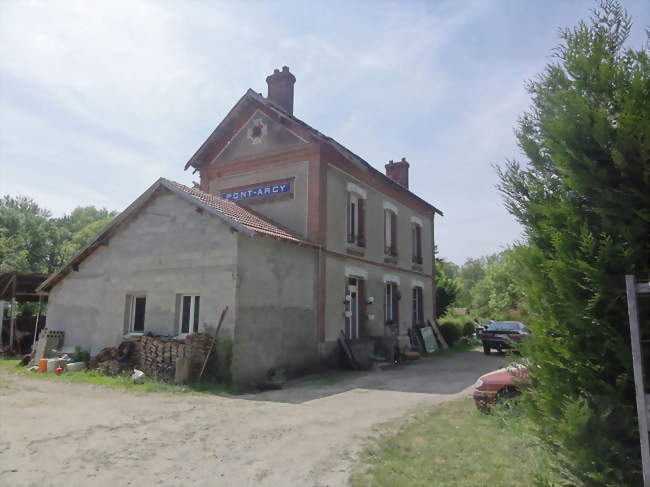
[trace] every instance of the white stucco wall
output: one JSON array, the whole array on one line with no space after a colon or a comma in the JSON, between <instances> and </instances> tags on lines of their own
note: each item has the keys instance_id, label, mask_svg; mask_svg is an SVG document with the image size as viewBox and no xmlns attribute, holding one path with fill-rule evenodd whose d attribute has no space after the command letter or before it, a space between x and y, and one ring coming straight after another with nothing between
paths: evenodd
<instances>
[{"instance_id":1,"label":"white stucco wall","mask_svg":"<svg viewBox=\"0 0 650 487\"><path fill-rule=\"evenodd\" d=\"M232 337L236 318L235 297L237 250L237 238L229 227L216 217L205 213L199 214L193 205L166 190L141 211L135 219L128 223L109 241L108 246L100 247L80 264L78 272L72 272L51 290L48 308L48 328L65 331L65 346L81 346L96 354L102 347L118 345L125 332L126 298L128 294L143 293L147 295L145 322L145 332L151 331L157 334L174 334L178 333L177 312L177 294L199 294L201 298L199 319L201 332L214 329L224 306L230 307L219 335Z\"/></svg>"}]
</instances>

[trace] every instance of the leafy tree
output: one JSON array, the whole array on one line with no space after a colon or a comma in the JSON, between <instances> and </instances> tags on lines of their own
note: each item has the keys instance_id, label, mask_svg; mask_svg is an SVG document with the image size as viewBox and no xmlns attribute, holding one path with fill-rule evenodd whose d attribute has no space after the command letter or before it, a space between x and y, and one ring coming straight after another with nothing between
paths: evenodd
<instances>
[{"instance_id":1,"label":"leafy tree","mask_svg":"<svg viewBox=\"0 0 650 487\"><path fill-rule=\"evenodd\" d=\"M544 72L527 86L532 98L532 108L520 118L516 136L529 164L526 168L511 160L499 171L500 185L508 209L524 227L529 246L514 250L529 308L534 337L527 352L532 362L533 391L527 398L528 413L536 425L538 434L556 454L565 479L572 485L605 486L641 485L639 444L624 282L625 273L650 279L650 69L648 47L636 50L625 48L632 21L617 1L605 0L594 11L591 20L561 31L562 41ZM641 331L648 332L647 315Z\"/></svg>"},{"instance_id":2,"label":"leafy tree","mask_svg":"<svg viewBox=\"0 0 650 487\"><path fill-rule=\"evenodd\" d=\"M443 275L447 278L452 279L456 279L458 275L460 269L458 265L443 258L438 258L440 259L436 259L437 269L437 273Z\"/></svg>"},{"instance_id":3,"label":"leafy tree","mask_svg":"<svg viewBox=\"0 0 650 487\"><path fill-rule=\"evenodd\" d=\"M19 270L48 271L52 248L52 240L50 236L53 229L49 220L50 212L40 207L30 197L16 197L4 196L0 202L0 270L7 270L15 269Z\"/></svg>"},{"instance_id":4,"label":"leafy tree","mask_svg":"<svg viewBox=\"0 0 650 487\"><path fill-rule=\"evenodd\" d=\"M70 214L58 219L52 218L49 211L41 207L32 199L25 196L13 197L6 195L0 201L0 271L13 270L26 270L38 272L52 272L58 268L102 229L114 216L115 212L90 206L76 208Z\"/></svg>"},{"instance_id":5,"label":"leafy tree","mask_svg":"<svg viewBox=\"0 0 650 487\"><path fill-rule=\"evenodd\" d=\"M500 320L515 318L514 313L521 313L522 294L516 281L518 269L512 250L507 250L491 258L485 270L483 278L474 285L471 292L471 308L474 313L485 318Z\"/></svg>"},{"instance_id":6,"label":"leafy tree","mask_svg":"<svg viewBox=\"0 0 650 487\"><path fill-rule=\"evenodd\" d=\"M443 276L438 276L436 288L436 318L444 316L448 309L455 301L459 291L458 284L452 279L447 278Z\"/></svg>"},{"instance_id":7,"label":"leafy tree","mask_svg":"<svg viewBox=\"0 0 650 487\"><path fill-rule=\"evenodd\" d=\"M455 302L459 293L459 287L454 277L458 270L458 266L442 258L436 257L434 261L436 269L436 305L435 316L438 318L446 313L448 308Z\"/></svg>"}]
</instances>

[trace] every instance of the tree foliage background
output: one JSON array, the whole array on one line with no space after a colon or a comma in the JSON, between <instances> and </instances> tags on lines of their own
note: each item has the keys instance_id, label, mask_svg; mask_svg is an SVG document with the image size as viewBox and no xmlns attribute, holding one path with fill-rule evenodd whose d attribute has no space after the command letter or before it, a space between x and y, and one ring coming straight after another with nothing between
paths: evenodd
<instances>
[{"instance_id":1,"label":"tree foliage background","mask_svg":"<svg viewBox=\"0 0 650 487\"><path fill-rule=\"evenodd\" d=\"M516 278L518 270L512 248L502 252L477 258L469 258L461 267L444 259L436 259L437 269L437 319L449 312L452 307L469 308L472 317L485 321L490 320L526 320L526 309L522 294Z\"/></svg>"},{"instance_id":2,"label":"tree foliage background","mask_svg":"<svg viewBox=\"0 0 650 487\"><path fill-rule=\"evenodd\" d=\"M521 117L517 131L518 142L527 159L527 167L511 160L499 171L500 187L508 209L524 227L528 245L515 248L515 260L530 314L534 337L527 353L532 363L533 390L525 402L537 433L557 456L562 475L569 485L600 486L622 486L641 485L640 456L624 277L628 273L647 280L650 276L650 44L637 50L625 47L632 24L619 2L607 0L594 10L591 20L561 31L561 43L544 72L527 86L532 98L532 109ZM647 314L641 331L648 333Z\"/></svg>"},{"instance_id":3,"label":"tree foliage background","mask_svg":"<svg viewBox=\"0 0 650 487\"><path fill-rule=\"evenodd\" d=\"M75 208L71 213L60 218L53 218L48 210L39 206L34 200L26 196L13 197L6 195L0 201L0 271L18 270L50 273L65 263L70 257L93 237L115 216L116 212L105 209L98 209L92 206Z\"/></svg>"}]
</instances>

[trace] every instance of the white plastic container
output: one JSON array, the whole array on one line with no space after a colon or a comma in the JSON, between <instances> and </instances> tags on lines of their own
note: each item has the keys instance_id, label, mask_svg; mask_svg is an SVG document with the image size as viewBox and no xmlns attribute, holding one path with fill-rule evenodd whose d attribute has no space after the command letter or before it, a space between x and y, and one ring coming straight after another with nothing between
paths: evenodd
<instances>
[{"instance_id":1,"label":"white plastic container","mask_svg":"<svg viewBox=\"0 0 650 487\"><path fill-rule=\"evenodd\" d=\"M87 367L85 362L74 362L72 363L68 363L66 366L66 371L69 372L77 372L86 370Z\"/></svg>"},{"instance_id":2,"label":"white plastic container","mask_svg":"<svg viewBox=\"0 0 650 487\"><path fill-rule=\"evenodd\" d=\"M56 369L57 368L59 363L59 359L57 358L53 358L55 359L48 359L47 366L47 372L50 373L55 373Z\"/></svg>"}]
</instances>

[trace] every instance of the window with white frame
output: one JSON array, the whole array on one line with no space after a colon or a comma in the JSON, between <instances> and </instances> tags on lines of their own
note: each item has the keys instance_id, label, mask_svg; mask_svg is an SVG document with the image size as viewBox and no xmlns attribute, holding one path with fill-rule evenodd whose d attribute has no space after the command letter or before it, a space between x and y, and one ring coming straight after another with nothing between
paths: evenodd
<instances>
[{"instance_id":1,"label":"window with white frame","mask_svg":"<svg viewBox=\"0 0 650 487\"><path fill-rule=\"evenodd\" d=\"M200 301L200 295L188 295L180 295L179 326L179 333L182 335L186 335L192 333L198 333L199 329Z\"/></svg>"},{"instance_id":2,"label":"window with white frame","mask_svg":"<svg viewBox=\"0 0 650 487\"><path fill-rule=\"evenodd\" d=\"M146 295L142 294L132 294L127 296L127 307L128 333L139 334L144 332L146 308Z\"/></svg>"},{"instance_id":3,"label":"window with white frame","mask_svg":"<svg viewBox=\"0 0 650 487\"><path fill-rule=\"evenodd\" d=\"M385 306L385 322L396 324L399 320L399 293L397 283L393 282L385 282L385 298L384 302Z\"/></svg>"},{"instance_id":4,"label":"window with white frame","mask_svg":"<svg viewBox=\"0 0 650 487\"><path fill-rule=\"evenodd\" d=\"M353 191L348 191L347 218L347 242L361 247L365 247L365 204L364 195Z\"/></svg>"},{"instance_id":5,"label":"window with white frame","mask_svg":"<svg viewBox=\"0 0 650 487\"><path fill-rule=\"evenodd\" d=\"M413 222L412 225L412 263L422 264L423 261L422 256L422 227L419 223Z\"/></svg>"},{"instance_id":6,"label":"window with white frame","mask_svg":"<svg viewBox=\"0 0 650 487\"><path fill-rule=\"evenodd\" d=\"M423 291L422 287L418 286L414 286L412 293L412 326L419 326L423 324Z\"/></svg>"},{"instance_id":7,"label":"window with white frame","mask_svg":"<svg viewBox=\"0 0 650 487\"><path fill-rule=\"evenodd\" d=\"M397 256L397 213L390 209L384 209L384 228L385 250L385 254L392 256Z\"/></svg>"}]
</instances>

